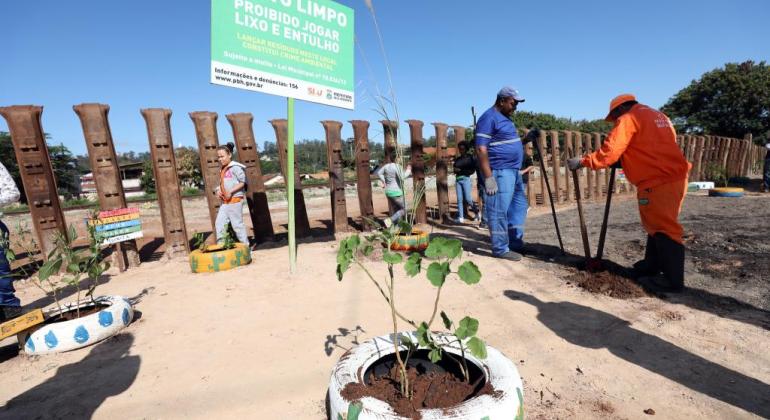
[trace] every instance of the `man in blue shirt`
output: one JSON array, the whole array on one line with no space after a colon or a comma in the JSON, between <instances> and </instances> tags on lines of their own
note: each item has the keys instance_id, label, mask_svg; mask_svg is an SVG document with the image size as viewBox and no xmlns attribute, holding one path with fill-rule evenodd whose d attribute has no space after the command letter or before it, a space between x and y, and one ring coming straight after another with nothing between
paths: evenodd
<instances>
[{"instance_id":1,"label":"man in blue shirt","mask_svg":"<svg viewBox=\"0 0 770 420\"><path fill-rule=\"evenodd\" d=\"M523 144L540 134L538 130L531 130L523 142L510 118L519 103L526 101L518 91L509 87L504 87L498 93L495 105L482 114L477 123L475 133L475 143L481 174L484 179L485 207L485 215L490 231L493 256L518 262L523 257L516 251L522 251L524 228L528 205L520 172L524 153Z\"/></svg>"}]
</instances>

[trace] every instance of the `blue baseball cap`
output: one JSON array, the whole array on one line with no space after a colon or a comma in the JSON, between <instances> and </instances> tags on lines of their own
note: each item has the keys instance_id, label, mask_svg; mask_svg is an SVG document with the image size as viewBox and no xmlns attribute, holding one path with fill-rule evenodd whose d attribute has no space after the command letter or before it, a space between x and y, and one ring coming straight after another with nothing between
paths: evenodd
<instances>
[{"instance_id":1,"label":"blue baseball cap","mask_svg":"<svg viewBox=\"0 0 770 420\"><path fill-rule=\"evenodd\" d=\"M518 102L525 102L525 100L516 89L508 86L504 86L498 93L498 97L512 98Z\"/></svg>"}]
</instances>

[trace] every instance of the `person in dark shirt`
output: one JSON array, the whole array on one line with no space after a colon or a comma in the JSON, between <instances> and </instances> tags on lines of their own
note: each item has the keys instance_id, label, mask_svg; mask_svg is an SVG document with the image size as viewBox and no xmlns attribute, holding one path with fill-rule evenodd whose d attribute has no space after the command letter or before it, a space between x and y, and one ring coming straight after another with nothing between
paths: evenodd
<instances>
[{"instance_id":1,"label":"person in dark shirt","mask_svg":"<svg viewBox=\"0 0 770 420\"><path fill-rule=\"evenodd\" d=\"M472 186L470 177L474 174L477 168L477 162L474 156L468 152L468 143L462 140L457 146L458 154L453 163L454 171L456 178L455 184L456 190L458 212L458 216L454 221L457 223L463 223L465 214L469 214L466 207L470 207L471 211L478 214L478 208L472 197ZM476 216L468 218L475 221Z\"/></svg>"}]
</instances>

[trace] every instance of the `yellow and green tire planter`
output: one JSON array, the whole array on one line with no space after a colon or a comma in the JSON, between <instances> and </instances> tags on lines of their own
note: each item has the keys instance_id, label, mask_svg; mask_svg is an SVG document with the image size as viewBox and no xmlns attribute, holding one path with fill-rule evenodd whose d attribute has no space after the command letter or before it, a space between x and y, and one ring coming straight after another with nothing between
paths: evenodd
<instances>
[{"instance_id":1,"label":"yellow and green tire planter","mask_svg":"<svg viewBox=\"0 0 770 420\"><path fill-rule=\"evenodd\" d=\"M395 239L391 244L391 249L398 251L421 251L426 249L429 244L429 232L413 229L410 235L397 235Z\"/></svg>"},{"instance_id":2,"label":"yellow and green tire planter","mask_svg":"<svg viewBox=\"0 0 770 420\"><path fill-rule=\"evenodd\" d=\"M744 197L744 188L735 188L725 187L723 188L714 188L709 190L709 197Z\"/></svg>"},{"instance_id":3,"label":"yellow and green tire planter","mask_svg":"<svg viewBox=\"0 0 770 420\"><path fill-rule=\"evenodd\" d=\"M190 253L190 264L192 272L196 273L225 271L236 267L245 265L251 263L251 253L249 247L242 243L236 243L234 248L229 249L225 249L220 245L214 245L208 246L203 249L195 250Z\"/></svg>"}]
</instances>

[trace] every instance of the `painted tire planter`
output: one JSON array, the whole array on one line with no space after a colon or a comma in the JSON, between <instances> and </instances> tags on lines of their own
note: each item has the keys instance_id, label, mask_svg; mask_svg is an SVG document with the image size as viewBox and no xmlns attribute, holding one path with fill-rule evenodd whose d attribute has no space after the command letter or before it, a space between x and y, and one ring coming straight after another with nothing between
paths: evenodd
<instances>
[{"instance_id":1,"label":"painted tire planter","mask_svg":"<svg viewBox=\"0 0 770 420\"><path fill-rule=\"evenodd\" d=\"M251 252L248 246L242 243L236 243L234 248L228 249L222 249L222 245L216 245L208 246L203 250L196 250L191 252L189 258L192 272L196 273L225 271L239 266L248 265L251 261Z\"/></svg>"},{"instance_id":2,"label":"painted tire planter","mask_svg":"<svg viewBox=\"0 0 770 420\"><path fill-rule=\"evenodd\" d=\"M714 188L709 190L709 197L744 197L744 188L730 188L724 187L726 188Z\"/></svg>"},{"instance_id":3,"label":"painted tire planter","mask_svg":"<svg viewBox=\"0 0 770 420\"><path fill-rule=\"evenodd\" d=\"M23 343L23 348L26 353L37 355L63 352L77 349L91 345L114 335L128 325L133 318L133 309L127 298L120 296L104 296L95 299L98 304L110 305L97 312L72 320L49 323L31 332L27 331L19 335L19 343ZM76 310L77 305L73 303L63 305L64 312L72 312ZM90 301L80 305L81 309L93 307ZM58 315L58 309L46 315L53 316Z\"/></svg>"},{"instance_id":4,"label":"painted tire planter","mask_svg":"<svg viewBox=\"0 0 770 420\"><path fill-rule=\"evenodd\" d=\"M488 358L481 360L466 353L465 358L480 368L494 389L498 392L496 396L486 395L476 396L453 407L442 409L424 409L419 411L423 420L448 419L498 420L523 419L523 386L518 372L514 364L499 351L487 345ZM369 367L380 359L394 353L393 341L390 334L373 338L358 345L342 356L332 371L328 393L330 419L387 420L406 419L395 414L387 403L371 397L365 397L360 400L360 406L356 407L341 396L341 390L350 382L362 382L362 377ZM461 355L458 347L447 346L445 350L457 356ZM413 342L419 341L414 333L408 333ZM437 340L450 341L444 336L439 336ZM406 346L401 346L399 350L406 350ZM353 412L359 412L356 418Z\"/></svg>"},{"instance_id":5,"label":"painted tire planter","mask_svg":"<svg viewBox=\"0 0 770 420\"><path fill-rule=\"evenodd\" d=\"M426 249L429 244L429 232L413 229L410 235L401 234L396 236L395 240L391 244L391 250L402 251L421 251Z\"/></svg>"}]
</instances>

